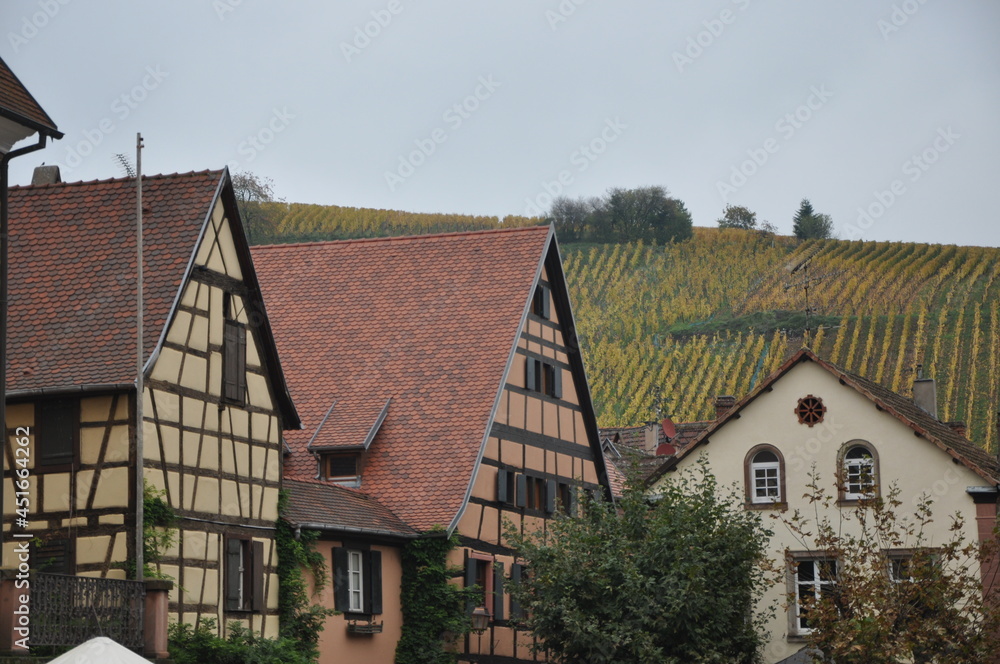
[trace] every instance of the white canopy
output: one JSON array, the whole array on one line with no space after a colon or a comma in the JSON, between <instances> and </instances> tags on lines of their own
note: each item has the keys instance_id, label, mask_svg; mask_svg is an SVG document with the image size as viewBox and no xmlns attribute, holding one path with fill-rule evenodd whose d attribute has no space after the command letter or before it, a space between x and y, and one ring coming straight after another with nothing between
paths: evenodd
<instances>
[{"instance_id":1,"label":"white canopy","mask_svg":"<svg viewBox=\"0 0 1000 664\"><path fill-rule=\"evenodd\" d=\"M144 658L106 637L95 637L60 656L50 661L50 664L150 664L150 660Z\"/></svg>"}]
</instances>

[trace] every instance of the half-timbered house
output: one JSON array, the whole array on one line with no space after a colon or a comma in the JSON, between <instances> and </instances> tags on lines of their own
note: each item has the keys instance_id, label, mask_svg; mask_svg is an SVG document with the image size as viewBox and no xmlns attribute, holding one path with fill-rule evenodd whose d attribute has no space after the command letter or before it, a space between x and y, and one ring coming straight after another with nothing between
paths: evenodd
<instances>
[{"instance_id":1,"label":"half-timbered house","mask_svg":"<svg viewBox=\"0 0 1000 664\"><path fill-rule=\"evenodd\" d=\"M466 636L458 659L486 663L537 659L527 635L513 627L517 611L503 585L522 571L502 535L505 520L522 529L541 529L570 503L577 490L610 490L554 231L546 227L253 248L253 253L291 392L303 418L303 430L289 433L285 472L291 496L290 517L301 527L323 531L322 550L333 570L332 604L344 613L330 618L322 635L322 661L390 662L400 633L400 548L410 539L441 529L459 534L462 544L453 561L465 569L464 584L481 587L483 595L473 608L490 614L485 632Z\"/></svg>"},{"instance_id":2,"label":"half-timbered house","mask_svg":"<svg viewBox=\"0 0 1000 664\"><path fill-rule=\"evenodd\" d=\"M176 543L149 565L175 582L169 602L173 618L187 622L214 617L220 626L237 619L260 634L277 634L277 585L274 528L281 477L282 429L299 425L282 376L227 170L143 177L144 271L144 378L142 427L137 427L136 182L134 178L15 187L10 190L11 247L6 478L4 482L4 559L10 561L15 545L11 530L31 532L38 543L30 554L33 569L107 578L130 578L134 573L137 547L136 520L143 503L138 472L178 516ZM30 474L27 523L16 523L13 468L19 470L21 448ZM142 457L138 453L137 428L142 434Z\"/></svg>"}]
</instances>

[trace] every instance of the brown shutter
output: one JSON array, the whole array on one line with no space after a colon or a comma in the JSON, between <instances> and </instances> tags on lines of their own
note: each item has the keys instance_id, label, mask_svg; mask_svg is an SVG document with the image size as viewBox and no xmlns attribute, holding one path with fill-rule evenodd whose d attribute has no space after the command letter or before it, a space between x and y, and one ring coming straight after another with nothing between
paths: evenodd
<instances>
[{"instance_id":1,"label":"brown shutter","mask_svg":"<svg viewBox=\"0 0 1000 664\"><path fill-rule=\"evenodd\" d=\"M368 604L368 613L375 615L381 614L383 610L382 605L382 555L380 551L373 550L369 552L370 560L370 571L368 577L368 597L366 597L366 604Z\"/></svg>"},{"instance_id":2,"label":"brown shutter","mask_svg":"<svg viewBox=\"0 0 1000 664\"><path fill-rule=\"evenodd\" d=\"M504 568L503 563L496 563L493 571L494 577L493 617L493 620L498 621L504 620Z\"/></svg>"},{"instance_id":3,"label":"brown shutter","mask_svg":"<svg viewBox=\"0 0 1000 664\"><path fill-rule=\"evenodd\" d=\"M237 348L236 355L237 365L236 372L237 396L234 398L242 404L245 400L246 390L247 386L246 367L246 355L247 333L246 328L239 323L237 327Z\"/></svg>"},{"instance_id":4,"label":"brown shutter","mask_svg":"<svg viewBox=\"0 0 1000 664\"><path fill-rule=\"evenodd\" d=\"M348 611L350 607L348 579L348 553L347 549L338 547L333 549L333 563L334 603L334 608L339 611L344 612Z\"/></svg>"},{"instance_id":5,"label":"brown shutter","mask_svg":"<svg viewBox=\"0 0 1000 664\"><path fill-rule=\"evenodd\" d=\"M242 545L241 541L237 539L225 539L225 546L225 610L230 611L237 611L242 609L239 600L240 589L242 580L239 569Z\"/></svg>"},{"instance_id":6,"label":"brown shutter","mask_svg":"<svg viewBox=\"0 0 1000 664\"><path fill-rule=\"evenodd\" d=\"M263 542L253 541L250 548L251 552L250 603L250 608L252 611L259 612L263 611L265 606L264 597L264 546Z\"/></svg>"},{"instance_id":7,"label":"brown shutter","mask_svg":"<svg viewBox=\"0 0 1000 664\"><path fill-rule=\"evenodd\" d=\"M239 322L227 320L224 325L223 352L223 399L239 403L243 403L245 399L246 385L246 329Z\"/></svg>"}]
</instances>

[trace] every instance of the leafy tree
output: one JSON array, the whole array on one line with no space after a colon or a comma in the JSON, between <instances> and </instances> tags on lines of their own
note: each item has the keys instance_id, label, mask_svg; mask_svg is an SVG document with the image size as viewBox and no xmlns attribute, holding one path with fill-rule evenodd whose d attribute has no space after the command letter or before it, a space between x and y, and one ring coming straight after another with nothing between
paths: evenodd
<instances>
[{"instance_id":1,"label":"leafy tree","mask_svg":"<svg viewBox=\"0 0 1000 664\"><path fill-rule=\"evenodd\" d=\"M259 176L247 171L242 171L231 176L233 186L241 218L250 244L261 244L275 239L277 235L277 227L279 219L275 206L267 204L281 200L274 197L273 180Z\"/></svg>"},{"instance_id":2,"label":"leafy tree","mask_svg":"<svg viewBox=\"0 0 1000 664\"><path fill-rule=\"evenodd\" d=\"M832 218L826 214L816 213L808 199L803 199L793 221L793 232L796 237L802 239L827 239L833 237L833 227Z\"/></svg>"},{"instance_id":3,"label":"leafy tree","mask_svg":"<svg viewBox=\"0 0 1000 664\"><path fill-rule=\"evenodd\" d=\"M763 561L770 532L763 527L758 513L744 510L735 494L720 499L717 484L704 463L693 472L674 479L652 503L644 497L641 483L631 483L617 506L583 496L583 516L562 518L550 524L546 533L520 533L508 525L507 536L529 570L510 591L527 616L522 620L544 649L564 664L682 664L717 662L752 664L759 661L763 640L760 624L747 618L766 585Z\"/></svg>"},{"instance_id":4,"label":"leafy tree","mask_svg":"<svg viewBox=\"0 0 1000 664\"><path fill-rule=\"evenodd\" d=\"M965 540L961 515L953 516L948 540L931 542L927 527L932 523L931 499L921 496L913 515L900 515L900 489L893 484L886 496L862 500L855 510L835 509L833 497L823 488L814 469L806 496L815 509L813 519L798 512L779 518L806 548L837 560L834 583L830 591L802 601L811 631L806 638L817 659L826 664L970 664L987 661L996 648L995 634L1000 624L1000 606L984 598L978 567L994 554L996 549ZM789 596L789 605L794 605L794 594ZM821 514L836 514L835 519Z\"/></svg>"},{"instance_id":5,"label":"leafy tree","mask_svg":"<svg viewBox=\"0 0 1000 664\"><path fill-rule=\"evenodd\" d=\"M620 242L628 242L643 239L664 243L682 241L690 238L693 234L691 216L681 201L668 196L666 188L660 186L650 186L633 189L610 188L604 200L601 212L610 233L614 240Z\"/></svg>"},{"instance_id":6,"label":"leafy tree","mask_svg":"<svg viewBox=\"0 0 1000 664\"><path fill-rule=\"evenodd\" d=\"M752 230L757 228L756 214L743 206L739 206L727 205L721 218L717 221L719 228L735 228L747 230Z\"/></svg>"},{"instance_id":7,"label":"leafy tree","mask_svg":"<svg viewBox=\"0 0 1000 664\"><path fill-rule=\"evenodd\" d=\"M594 199L589 200L582 198L574 199L567 197L561 196L556 198L553 202L548 215L549 219L554 223L560 241L564 243L581 241L586 237L588 223L597 206L598 201Z\"/></svg>"}]
</instances>

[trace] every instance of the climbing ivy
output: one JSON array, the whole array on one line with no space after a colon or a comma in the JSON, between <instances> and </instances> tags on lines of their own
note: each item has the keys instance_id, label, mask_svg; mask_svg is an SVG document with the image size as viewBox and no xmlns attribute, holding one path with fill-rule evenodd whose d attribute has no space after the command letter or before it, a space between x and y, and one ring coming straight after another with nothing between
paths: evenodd
<instances>
[{"instance_id":1,"label":"climbing ivy","mask_svg":"<svg viewBox=\"0 0 1000 664\"><path fill-rule=\"evenodd\" d=\"M449 582L462 571L447 564L448 553L459 545L457 534L447 535L443 529L438 528L425 537L408 542L402 550L402 581L401 596L403 619L402 634L396 650L395 664L452 664L455 656L446 649L456 639L470 631L471 622L466 610L466 602L477 597L477 588L462 588Z\"/></svg>"},{"instance_id":2,"label":"climbing ivy","mask_svg":"<svg viewBox=\"0 0 1000 664\"><path fill-rule=\"evenodd\" d=\"M297 537L295 527L285 519L288 497L287 492L281 491L278 502L279 518L276 524L276 542L278 561L279 590L278 605L281 637L297 643L301 654L310 661L315 661L319 654L318 646L319 634L323 629L326 618L337 613L332 609L311 602L303 570L310 569L314 583L314 594L319 593L329 580L324 557L314 547L319 535L318 531L300 531Z\"/></svg>"}]
</instances>

